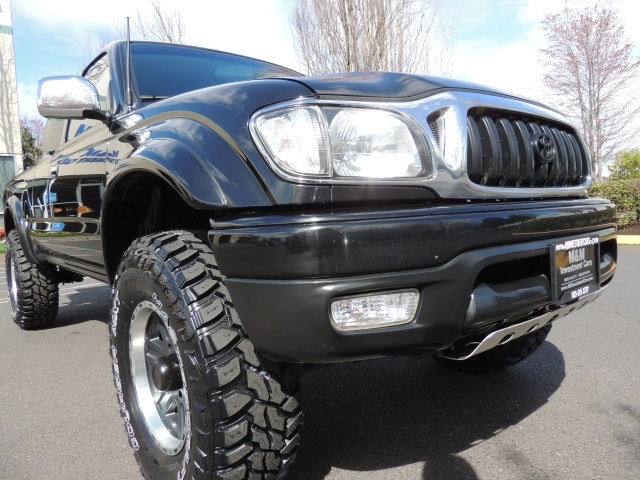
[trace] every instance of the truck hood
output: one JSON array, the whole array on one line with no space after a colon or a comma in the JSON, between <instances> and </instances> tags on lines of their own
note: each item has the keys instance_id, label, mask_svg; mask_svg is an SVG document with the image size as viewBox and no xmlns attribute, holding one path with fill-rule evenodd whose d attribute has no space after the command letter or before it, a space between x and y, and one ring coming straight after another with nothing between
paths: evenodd
<instances>
[{"instance_id":1,"label":"truck hood","mask_svg":"<svg viewBox=\"0 0 640 480\"><path fill-rule=\"evenodd\" d=\"M444 90L471 90L523 99L509 93L478 84L440 77L411 74L376 72L355 72L353 73L346 73L287 78L304 85L321 98L330 99L336 98L344 99L349 96L352 101L356 99L386 101L404 101L416 99L438 93Z\"/></svg>"}]
</instances>

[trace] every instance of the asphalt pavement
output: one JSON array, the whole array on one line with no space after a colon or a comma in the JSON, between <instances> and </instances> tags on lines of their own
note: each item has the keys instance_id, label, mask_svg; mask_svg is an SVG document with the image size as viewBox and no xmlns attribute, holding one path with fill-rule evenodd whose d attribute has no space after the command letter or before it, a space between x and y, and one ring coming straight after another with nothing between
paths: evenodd
<instances>
[{"instance_id":1,"label":"asphalt pavement","mask_svg":"<svg viewBox=\"0 0 640 480\"><path fill-rule=\"evenodd\" d=\"M526 479L599 479L636 480L640 478L640 246L621 246L618 272L610 288L595 302L555 324L547 341L528 361L499 374L475 375L449 371L427 358L395 358L332 366L307 373L302 379L302 401L306 416L300 453L288 479L303 480ZM110 364L107 326L109 302L109 287L92 280L61 287L61 305L56 325L46 330L24 332L11 322L2 260L0 314L0 479L13 480L141 480L127 441L115 397Z\"/></svg>"}]
</instances>

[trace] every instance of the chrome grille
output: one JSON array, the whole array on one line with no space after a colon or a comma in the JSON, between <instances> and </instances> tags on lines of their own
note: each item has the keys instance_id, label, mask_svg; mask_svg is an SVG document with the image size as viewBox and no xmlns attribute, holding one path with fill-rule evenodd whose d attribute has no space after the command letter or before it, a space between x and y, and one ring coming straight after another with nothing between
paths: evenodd
<instances>
[{"instance_id":1,"label":"chrome grille","mask_svg":"<svg viewBox=\"0 0 640 480\"><path fill-rule=\"evenodd\" d=\"M566 187L583 185L587 179L589 172L587 157L574 131L569 126L533 117L529 117L513 112L477 108L469 110L467 118L467 173L471 181L482 186L511 187Z\"/></svg>"}]
</instances>

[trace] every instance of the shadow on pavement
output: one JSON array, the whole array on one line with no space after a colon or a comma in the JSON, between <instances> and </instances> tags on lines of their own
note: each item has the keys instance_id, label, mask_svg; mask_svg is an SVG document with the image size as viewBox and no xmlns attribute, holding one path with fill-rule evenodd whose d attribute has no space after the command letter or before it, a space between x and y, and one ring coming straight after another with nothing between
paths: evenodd
<instances>
[{"instance_id":1,"label":"shadow on pavement","mask_svg":"<svg viewBox=\"0 0 640 480\"><path fill-rule=\"evenodd\" d=\"M61 304L65 296L69 302L60 306L57 318L52 328L70 326L75 325L89 321L99 321L106 324L109 322L110 294L110 288L106 285L101 285L65 292L61 292Z\"/></svg>"},{"instance_id":2,"label":"shadow on pavement","mask_svg":"<svg viewBox=\"0 0 640 480\"><path fill-rule=\"evenodd\" d=\"M478 480L473 467L458 454L516 424L544 405L561 384L566 374L563 354L552 344L546 341L533 356L518 366L496 374L480 375L462 373L441 367L429 358L402 357L333 365L310 372L301 378L301 393L305 419L301 434L302 440L297 459L286 478L290 480L323 480L333 467L348 471L365 472L394 468L423 462L423 480L439 479ZM62 305L53 328L69 326L96 320L106 324L109 320L110 292L109 287L100 285L67 292L68 303Z\"/></svg>"},{"instance_id":3,"label":"shadow on pavement","mask_svg":"<svg viewBox=\"0 0 640 480\"><path fill-rule=\"evenodd\" d=\"M547 342L530 359L515 367L500 373L487 375L467 374L446 369L427 358L395 358L331 366L310 372L302 378L301 390L305 419L301 435L301 447L296 461L287 476L288 480L319 480L324 478L333 467L353 471L383 470L424 461L423 479L447 479L472 480L478 478L470 464L455 455L516 424L546 403L551 395L558 389L565 376L564 357L555 346Z\"/></svg>"}]
</instances>

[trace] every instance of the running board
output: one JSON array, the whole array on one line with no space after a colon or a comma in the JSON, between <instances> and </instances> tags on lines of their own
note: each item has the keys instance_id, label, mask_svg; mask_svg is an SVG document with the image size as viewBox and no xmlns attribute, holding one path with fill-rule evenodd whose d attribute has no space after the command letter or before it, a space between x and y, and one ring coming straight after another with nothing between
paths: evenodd
<instances>
[{"instance_id":1,"label":"running board","mask_svg":"<svg viewBox=\"0 0 640 480\"><path fill-rule=\"evenodd\" d=\"M585 296L575 302L566 305L537 317L493 332L488 335L481 341L472 341L465 345L457 344L455 350L450 349L436 353L442 357L454 360L462 361L523 336L544 327L557 319L565 316L574 311L579 309L598 298L606 288L606 285L593 293Z\"/></svg>"}]
</instances>

